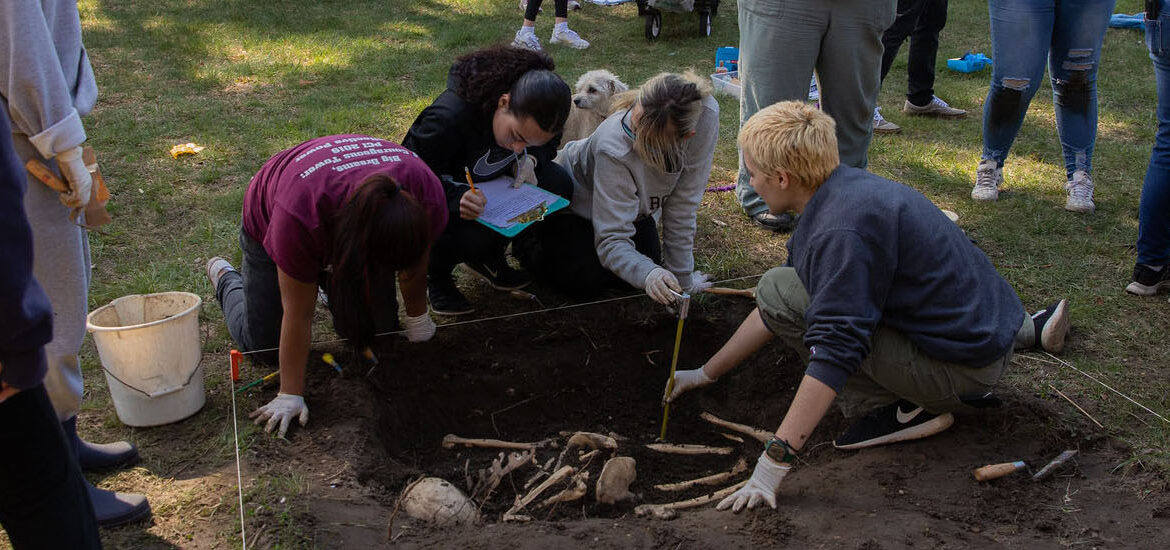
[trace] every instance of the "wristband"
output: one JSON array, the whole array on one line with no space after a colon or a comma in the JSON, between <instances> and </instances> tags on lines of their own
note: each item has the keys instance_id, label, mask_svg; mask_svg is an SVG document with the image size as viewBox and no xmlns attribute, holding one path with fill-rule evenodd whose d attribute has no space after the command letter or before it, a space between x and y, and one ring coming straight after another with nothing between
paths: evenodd
<instances>
[{"instance_id":1,"label":"wristband","mask_svg":"<svg viewBox=\"0 0 1170 550\"><path fill-rule=\"evenodd\" d=\"M771 437L765 444L764 452L770 458L781 464L794 464L797 457L791 446L785 440L775 437Z\"/></svg>"}]
</instances>

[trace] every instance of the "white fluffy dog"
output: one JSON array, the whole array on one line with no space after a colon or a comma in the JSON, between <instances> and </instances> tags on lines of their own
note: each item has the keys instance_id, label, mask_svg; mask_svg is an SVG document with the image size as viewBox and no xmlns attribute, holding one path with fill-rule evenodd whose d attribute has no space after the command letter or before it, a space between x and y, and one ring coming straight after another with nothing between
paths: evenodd
<instances>
[{"instance_id":1,"label":"white fluffy dog","mask_svg":"<svg viewBox=\"0 0 1170 550\"><path fill-rule=\"evenodd\" d=\"M593 70L583 74L576 82L570 114L566 122L561 142L562 146L568 142L587 138L609 114L611 101L614 95L629 90L628 86L622 82L612 73L606 70Z\"/></svg>"}]
</instances>

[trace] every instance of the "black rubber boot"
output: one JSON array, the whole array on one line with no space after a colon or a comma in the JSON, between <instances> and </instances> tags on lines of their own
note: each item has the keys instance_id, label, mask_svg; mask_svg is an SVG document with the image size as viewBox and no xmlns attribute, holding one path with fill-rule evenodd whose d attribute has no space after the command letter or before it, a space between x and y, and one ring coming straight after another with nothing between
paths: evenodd
<instances>
[{"instance_id":1,"label":"black rubber boot","mask_svg":"<svg viewBox=\"0 0 1170 550\"><path fill-rule=\"evenodd\" d=\"M93 507L96 520L99 527L104 528L114 527L140 521L148 520L151 516L151 508L145 495L133 493L123 493L100 489L93 486L87 479L85 483Z\"/></svg>"},{"instance_id":2,"label":"black rubber boot","mask_svg":"<svg viewBox=\"0 0 1170 550\"><path fill-rule=\"evenodd\" d=\"M151 518L151 510L145 494L123 493L100 489L93 486L88 480L84 481L98 526L102 528L113 527ZM107 445L96 445L82 441L76 432L76 416L61 424L72 455L86 468L80 457L82 453L87 453L91 461L97 458L98 464L127 464L129 460L137 460L138 456L136 448L124 442ZM103 449L113 446L117 452L109 453Z\"/></svg>"},{"instance_id":3,"label":"black rubber boot","mask_svg":"<svg viewBox=\"0 0 1170 550\"><path fill-rule=\"evenodd\" d=\"M82 440L77 433L76 426L76 416L62 423L62 427L68 441L78 456L78 461L83 471L107 470L130 465L137 462L139 457L136 447L130 443L122 441L106 444L95 444Z\"/></svg>"}]
</instances>

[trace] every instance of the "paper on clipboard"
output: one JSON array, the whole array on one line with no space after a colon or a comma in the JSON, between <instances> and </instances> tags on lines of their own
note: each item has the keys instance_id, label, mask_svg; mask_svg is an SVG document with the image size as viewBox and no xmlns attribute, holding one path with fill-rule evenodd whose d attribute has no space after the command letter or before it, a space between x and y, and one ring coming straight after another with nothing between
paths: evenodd
<instances>
[{"instance_id":1,"label":"paper on clipboard","mask_svg":"<svg viewBox=\"0 0 1170 550\"><path fill-rule=\"evenodd\" d=\"M549 207L561 197L532 185L522 185L516 188L511 187L513 179L505 177L476 183L477 189L482 192L486 200L484 212L480 215L479 220L503 229L507 229L522 222L523 215L543 205Z\"/></svg>"}]
</instances>

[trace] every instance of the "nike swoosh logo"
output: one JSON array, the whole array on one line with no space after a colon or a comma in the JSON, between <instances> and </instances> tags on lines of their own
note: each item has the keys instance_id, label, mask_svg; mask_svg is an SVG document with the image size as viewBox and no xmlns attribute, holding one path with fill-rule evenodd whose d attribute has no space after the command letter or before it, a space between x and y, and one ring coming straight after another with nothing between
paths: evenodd
<instances>
[{"instance_id":1,"label":"nike swoosh logo","mask_svg":"<svg viewBox=\"0 0 1170 550\"><path fill-rule=\"evenodd\" d=\"M909 412L904 413L899 406L896 410L896 418L899 423L904 424L908 423L912 420L923 410L921 406Z\"/></svg>"},{"instance_id":2,"label":"nike swoosh logo","mask_svg":"<svg viewBox=\"0 0 1170 550\"><path fill-rule=\"evenodd\" d=\"M499 161L493 162L489 162L488 157L489 159L490 149L482 157L478 159L474 167L475 174L482 177L490 177L496 174L508 166L516 160L516 155L513 154Z\"/></svg>"},{"instance_id":3,"label":"nike swoosh logo","mask_svg":"<svg viewBox=\"0 0 1170 550\"><path fill-rule=\"evenodd\" d=\"M493 277L498 277L498 271L494 270L488 266L484 265L484 269Z\"/></svg>"}]
</instances>

